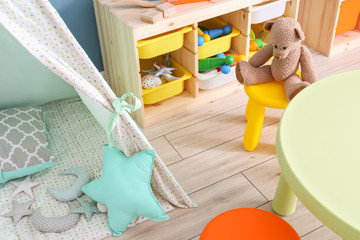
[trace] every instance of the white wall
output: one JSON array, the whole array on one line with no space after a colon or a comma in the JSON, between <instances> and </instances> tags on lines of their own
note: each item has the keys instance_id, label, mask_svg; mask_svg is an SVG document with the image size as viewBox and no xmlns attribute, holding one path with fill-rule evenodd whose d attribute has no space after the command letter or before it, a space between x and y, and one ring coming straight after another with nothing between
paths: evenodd
<instances>
[{"instance_id":1,"label":"white wall","mask_svg":"<svg viewBox=\"0 0 360 240\"><path fill-rule=\"evenodd\" d=\"M77 94L73 87L60 78L43 65L24 48L4 27L0 25L0 109L3 109L16 106L33 105L38 105L58 99L77 96Z\"/></svg>"}]
</instances>

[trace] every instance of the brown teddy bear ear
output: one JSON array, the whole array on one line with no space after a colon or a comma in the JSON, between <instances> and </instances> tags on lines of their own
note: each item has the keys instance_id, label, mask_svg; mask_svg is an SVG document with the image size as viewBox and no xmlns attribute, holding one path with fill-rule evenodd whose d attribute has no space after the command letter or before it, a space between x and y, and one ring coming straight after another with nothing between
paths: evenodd
<instances>
[{"instance_id":1,"label":"brown teddy bear ear","mask_svg":"<svg viewBox=\"0 0 360 240\"><path fill-rule=\"evenodd\" d=\"M295 27L294 31L295 29L295 35L302 41L306 40L305 39L305 36L303 31L302 31L300 27Z\"/></svg>"},{"instance_id":2,"label":"brown teddy bear ear","mask_svg":"<svg viewBox=\"0 0 360 240\"><path fill-rule=\"evenodd\" d=\"M263 26L265 30L266 30L270 31L272 27L272 25L273 25L275 21L271 20L266 22L265 22L264 26Z\"/></svg>"}]
</instances>

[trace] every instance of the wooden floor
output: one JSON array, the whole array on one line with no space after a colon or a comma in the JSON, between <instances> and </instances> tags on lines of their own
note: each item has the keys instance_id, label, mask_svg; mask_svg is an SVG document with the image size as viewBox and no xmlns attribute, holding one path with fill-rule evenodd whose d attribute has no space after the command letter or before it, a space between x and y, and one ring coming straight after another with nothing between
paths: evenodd
<instances>
[{"instance_id":1,"label":"wooden floor","mask_svg":"<svg viewBox=\"0 0 360 240\"><path fill-rule=\"evenodd\" d=\"M200 207L189 209L176 209L169 213L170 220L163 222L147 221L132 228L128 228L119 239L126 240L197 240L206 224L217 215L230 209L246 207L265 209L271 212L271 204L280 174L275 151L275 137L282 110L267 109L260 143L254 152L246 152L243 147L243 136L246 124L244 115L248 97L242 91L237 93L167 120L144 129L144 133L180 184L193 200L197 202ZM299 202L297 210L293 215L284 218L297 232L303 240L332 240L341 239L319 221ZM360 69L360 47L350 52L328 58L316 52L312 51L318 74L320 79L336 73L354 69Z\"/></svg>"}]
</instances>

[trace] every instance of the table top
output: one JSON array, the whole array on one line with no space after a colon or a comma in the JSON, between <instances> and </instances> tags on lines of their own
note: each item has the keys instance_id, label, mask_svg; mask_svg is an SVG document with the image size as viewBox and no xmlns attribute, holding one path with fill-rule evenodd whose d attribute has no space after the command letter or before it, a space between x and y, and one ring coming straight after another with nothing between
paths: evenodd
<instances>
[{"instance_id":1,"label":"table top","mask_svg":"<svg viewBox=\"0 0 360 240\"><path fill-rule=\"evenodd\" d=\"M277 136L277 154L282 173L291 188L305 206L321 221L339 235L347 239L360 239L360 70L341 73L328 77L311 85L298 94L289 104L282 117Z\"/></svg>"}]
</instances>

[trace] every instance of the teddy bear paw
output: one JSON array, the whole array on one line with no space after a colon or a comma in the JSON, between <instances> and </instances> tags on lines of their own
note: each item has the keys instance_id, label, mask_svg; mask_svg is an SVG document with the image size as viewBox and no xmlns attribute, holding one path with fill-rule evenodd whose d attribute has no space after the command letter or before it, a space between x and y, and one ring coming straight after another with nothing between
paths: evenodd
<instances>
[{"instance_id":1,"label":"teddy bear paw","mask_svg":"<svg viewBox=\"0 0 360 240\"><path fill-rule=\"evenodd\" d=\"M252 79L250 77L249 79L249 74L251 77L251 73L253 69L253 67L246 61L240 61L237 63L236 70L236 75L237 79L241 84L248 85L252 85L250 80Z\"/></svg>"},{"instance_id":2,"label":"teddy bear paw","mask_svg":"<svg viewBox=\"0 0 360 240\"><path fill-rule=\"evenodd\" d=\"M288 99L291 100L302 90L309 85L311 84L307 82L302 82L298 84L297 85L293 90L293 91L288 94Z\"/></svg>"},{"instance_id":3,"label":"teddy bear paw","mask_svg":"<svg viewBox=\"0 0 360 240\"><path fill-rule=\"evenodd\" d=\"M238 81L242 84L244 84L244 79L241 73L241 69L243 64L242 65L242 61L239 61L236 66L236 77Z\"/></svg>"}]
</instances>

